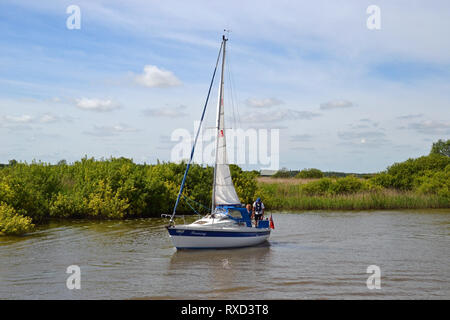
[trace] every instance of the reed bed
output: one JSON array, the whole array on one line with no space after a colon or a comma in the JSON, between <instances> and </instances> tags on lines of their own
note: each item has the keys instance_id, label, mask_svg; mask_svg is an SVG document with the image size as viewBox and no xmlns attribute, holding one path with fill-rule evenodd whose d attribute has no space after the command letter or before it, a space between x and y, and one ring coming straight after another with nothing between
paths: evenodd
<instances>
[{"instance_id":1,"label":"reed bed","mask_svg":"<svg viewBox=\"0 0 450 320\"><path fill-rule=\"evenodd\" d=\"M360 191L355 193L343 194L309 195L302 193L301 182L295 183L276 183L263 182L259 180L258 189L267 208L271 210L362 210L385 209L414 209L437 208L450 208L450 203L449 198L431 194L419 194L413 191L401 191L390 189L386 189L370 191Z\"/></svg>"}]
</instances>

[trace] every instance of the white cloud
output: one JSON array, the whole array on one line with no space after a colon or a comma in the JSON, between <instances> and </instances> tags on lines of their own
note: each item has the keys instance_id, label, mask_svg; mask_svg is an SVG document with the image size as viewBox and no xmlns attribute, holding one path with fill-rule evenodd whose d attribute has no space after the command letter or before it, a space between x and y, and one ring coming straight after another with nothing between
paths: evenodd
<instances>
[{"instance_id":1,"label":"white cloud","mask_svg":"<svg viewBox=\"0 0 450 320\"><path fill-rule=\"evenodd\" d=\"M352 107L355 105L351 102L346 100L333 100L335 101L331 101L324 103L323 102L320 106L320 109L323 110L339 109Z\"/></svg>"},{"instance_id":2,"label":"white cloud","mask_svg":"<svg viewBox=\"0 0 450 320\"><path fill-rule=\"evenodd\" d=\"M293 150L308 151L313 151L316 149L312 147L306 147L298 146L294 146L296 147L291 147L289 148Z\"/></svg>"},{"instance_id":3,"label":"white cloud","mask_svg":"<svg viewBox=\"0 0 450 320\"><path fill-rule=\"evenodd\" d=\"M411 119L420 118L424 116L425 115L421 113L419 114L410 114L396 117L396 119L403 120L407 120Z\"/></svg>"},{"instance_id":4,"label":"white cloud","mask_svg":"<svg viewBox=\"0 0 450 320\"><path fill-rule=\"evenodd\" d=\"M167 117L171 118L182 117L188 115L184 112L187 106L181 105L177 107L172 107L150 108L143 110L143 114L146 116L153 117Z\"/></svg>"},{"instance_id":5,"label":"white cloud","mask_svg":"<svg viewBox=\"0 0 450 320\"><path fill-rule=\"evenodd\" d=\"M34 120L32 116L24 114L25 115L17 116L4 116L4 120L7 122L18 123L29 123L33 121Z\"/></svg>"},{"instance_id":6,"label":"white cloud","mask_svg":"<svg viewBox=\"0 0 450 320\"><path fill-rule=\"evenodd\" d=\"M48 123L67 122L72 122L74 121L74 117L67 115L62 115L64 116L59 115L55 115L50 113L45 113L39 118L39 122L42 123L46 124Z\"/></svg>"},{"instance_id":7,"label":"white cloud","mask_svg":"<svg viewBox=\"0 0 450 320\"><path fill-rule=\"evenodd\" d=\"M94 126L93 130L91 131L86 131L84 132L85 134L94 136L103 137L113 136L118 134L123 133L137 132L138 130L129 126L125 124L115 124L117 125L105 126Z\"/></svg>"},{"instance_id":8,"label":"white cloud","mask_svg":"<svg viewBox=\"0 0 450 320\"><path fill-rule=\"evenodd\" d=\"M99 99L94 99L82 98L76 100L76 105L79 109L100 112L105 112L112 111L119 108L120 106L118 103L114 102L110 99L103 100Z\"/></svg>"},{"instance_id":9,"label":"white cloud","mask_svg":"<svg viewBox=\"0 0 450 320\"><path fill-rule=\"evenodd\" d=\"M377 127L379 126L379 122L374 121L368 118L362 118L364 119L360 119L359 122L357 122L350 124L350 127L353 129L369 129L372 127L376 128Z\"/></svg>"},{"instance_id":10,"label":"white cloud","mask_svg":"<svg viewBox=\"0 0 450 320\"><path fill-rule=\"evenodd\" d=\"M246 100L246 105L251 107L258 108L266 108L278 105L285 103L284 102L278 99L274 98L265 98L263 99L251 98Z\"/></svg>"},{"instance_id":11,"label":"white cloud","mask_svg":"<svg viewBox=\"0 0 450 320\"><path fill-rule=\"evenodd\" d=\"M51 114L44 114L42 117L41 115L40 122L45 123L50 123L58 121L58 117L55 116Z\"/></svg>"},{"instance_id":12,"label":"white cloud","mask_svg":"<svg viewBox=\"0 0 450 320\"><path fill-rule=\"evenodd\" d=\"M351 146L355 147L359 146L372 147L379 147L388 145L390 142L386 137L386 133L379 131L359 131L361 132L355 131L343 131L336 133L340 139L345 141L338 144L339 145Z\"/></svg>"},{"instance_id":13,"label":"white cloud","mask_svg":"<svg viewBox=\"0 0 450 320\"><path fill-rule=\"evenodd\" d=\"M157 87L161 88L181 85L181 81L170 71L158 68L157 66L150 65L146 65L143 70L143 74L135 76L135 81L139 84L146 87Z\"/></svg>"},{"instance_id":14,"label":"white cloud","mask_svg":"<svg viewBox=\"0 0 450 320\"><path fill-rule=\"evenodd\" d=\"M407 126L408 129L411 129L423 134L429 134L436 135L441 134L446 135L450 134L450 122L446 122L433 120L428 120L424 121L415 123L412 123Z\"/></svg>"},{"instance_id":15,"label":"white cloud","mask_svg":"<svg viewBox=\"0 0 450 320\"><path fill-rule=\"evenodd\" d=\"M309 120L322 115L316 112L306 111L299 111L292 109L278 109L274 111L269 111L262 113L258 113L258 121L263 122L277 122L287 120Z\"/></svg>"},{"instance_id":16,"label":"white cloud","mask_svg":"<svg viewBox=\"0 0 450 320\"><path fill-rule=\"evenodd\" d=\"M385 137L384 133L380 131L367 131L359 132L349 131L346 131L342 132L338 132L338 136L342 139L345 140L349 140L358 139L356 140L365 139L370 139L368 138L376 139Z\"/></svg>"},{"instance_id":17,"label":"white cloud","mask_svg":"<svg viewBox=\"0 0 450 320\"><path fill-rule=\"evenodd\" d=\"M290 141L294 141L295 142L300 141L302 142L307 141L311 141L311 139L313 136L309 134L297 134L290 137Z\"/></svg>"},{"instance_id":18,"label":"white cloud","mask_svg":"<svg viewBox=\"0 0 450 320\"><path fill-rule=\"evenodd\" d=\"M13 116L7 115L0 119L6 127L16 129L22 128L23 129L30 129L35 128L35 125L39 124L46 124L55 123L63 121L68 122L72 122L73 118L70 116L60 116L49 113L46 113L40 116L34 116L26 114L19 116Z\"/></svg>"}]
</instances>

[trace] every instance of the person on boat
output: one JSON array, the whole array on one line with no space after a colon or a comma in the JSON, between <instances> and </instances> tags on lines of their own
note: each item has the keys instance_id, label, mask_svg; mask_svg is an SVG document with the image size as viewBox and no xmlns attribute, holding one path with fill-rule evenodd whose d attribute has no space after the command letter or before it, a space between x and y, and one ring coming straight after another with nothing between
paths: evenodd
<instances>
[{"instance_id":1,"label":"person on boat","mask_svg":"<svg viewBox=\"0 0 450 320\"><path fill-rule=\"evenodd\" d=\"M252 215L252 206L251 204L247 204L246 206L247 212L251 220L253 218Z\"/></svg>"},{"instance_id":2,"label":"person on boat","mask_svg":"<svg viewBox=\"0 0 450 320\"><path fill-rule=\"evenodd\" d=\"M258 197L254 203L253 204L253 213L255 220L256 226L258 223L258 221L263 219L264 214L264 210L265 208L263 202L260 200L262 199Z\"/></svg>"}]
</instances>

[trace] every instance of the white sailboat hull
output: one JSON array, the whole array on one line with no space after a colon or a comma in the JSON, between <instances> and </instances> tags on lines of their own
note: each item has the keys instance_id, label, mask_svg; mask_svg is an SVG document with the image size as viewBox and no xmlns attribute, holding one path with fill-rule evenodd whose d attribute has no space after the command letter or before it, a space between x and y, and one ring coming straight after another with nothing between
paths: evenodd
<instances>
[{"instance_id":1,"label":"white sailboat hull","mask_svg":"<svg viewBox=\"0 0 450 320\"><path fill-rule=\"evenodd\" d=\"M268 240L270 236L270 229L245 228L244 230L232 230L228 229L224 230L212 229L208 230L203 228L194 229L190 228L185 228L181 227L173 227L168 229L172 242L177 249L227 248L232 248L252 246L260 244Z\"/></svg>"}]
</instances>

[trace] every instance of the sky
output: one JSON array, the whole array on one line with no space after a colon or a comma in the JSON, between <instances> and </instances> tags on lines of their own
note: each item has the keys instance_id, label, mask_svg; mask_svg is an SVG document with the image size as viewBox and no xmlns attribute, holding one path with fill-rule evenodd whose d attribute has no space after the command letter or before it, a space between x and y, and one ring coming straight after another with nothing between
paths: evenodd
<instances>
[{"instance_id":1,"label":"sky","mask_svg":"<svg viewBox=\"0 0 450 320\"><path fill-rule=\"evenodd\" d=\"M195 121L200 119L224 29L228 29L225 83L225 102L226 122L232 128L279 130L279 166L294 170L314 167L324 171L377 172L396 162L428 154L434 141L450 138L450 5L447 1L172 1L1 1L0 9L0 164L12 159L29 162L34 160L55 163L63 159L70 163L85 156L98 158L127 157L139 163L154 163L173 159L172 153L177 141L170 141L175 131L183 129L193 134ZM205 128L214 126L217 80L207 110ZM372 16L366 9L373 4L379 8L379 29L368 29L367 20ZM76 5L80 10L79 29L67 27L74 22L70 5ZM243 169L265 169L265 165L245 163Z\"/></svg>"}]
</instances>

